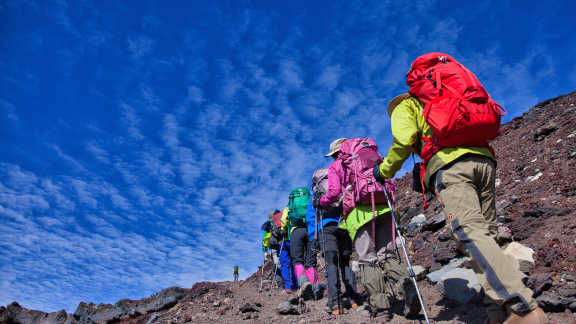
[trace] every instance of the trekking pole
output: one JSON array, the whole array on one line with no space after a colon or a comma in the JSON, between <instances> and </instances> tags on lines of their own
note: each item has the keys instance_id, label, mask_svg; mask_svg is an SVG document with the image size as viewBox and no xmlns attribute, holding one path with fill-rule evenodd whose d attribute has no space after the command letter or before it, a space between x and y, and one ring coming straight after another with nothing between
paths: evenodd
<instances>
[{"instance_id":1,"label":"trekking pole","mask_svg":"<svg viewBox=\"0 0 576 324\"><path fill-rule=\"evenodd\" d=\"M318 254L317 257L318 262L321 266L323 270L325 270L324 266L323 266L321 261L319 259Z\"/></svg>"},{"instance_id":2,"label":"trekking pole","mask_svg":"<svg viewBox=\"0 0 576 324\"><path fill-rule=\"evenodd\" d=\"M265 266L266 259L265 257L263 262L261 274L260 287L259 292L261 292L262 291L263 279L264 266Z\"/></svg>"},{"instance_id":3,"label":"trekking pole","mask_svg":"<svg viewBox=\"0 0 576 324\"><path fill-rule=\"evenodd\" d=\"M329 275L327 270L326 261L325 241L324 234L324 226L322 226L321 229L322 237L320 241L322 245L322 250L324 262L324 267L323 267L325 275L327 287L328 299L328 304L331 308L331 303L332 301L330 291L330 289L328 285L328 279ZM323 223L321 210L317 209L316 212L316 217L318 217L318 213L320 216L320 221L321 225Z\"/></svg>"},{"instance_id":4,"label":"trekking pole","mask_svg":"<svg viewBox=\"0 0 576 324\"><path fill-rule=\"evenodd\" d=\"M273 269L276 268L276 269L273 274L273 278L272 283L270 288L269 297L268 295L269 299L270 300L274 284L276 278L276 274L277 266L274 264ZM282 250L284 243L284 238L280 246L280 251L278 254L278 255L279 260L282 252ZM274 263L274 261L272 262Z\"/></svg>"},{"instance_id":5,"label":"trekking pole","mask_svg":"<svg viewBox=\"0 0 576 324\"><path fill-rule=\"evenodd\" d=\"M400 231L396 220L393 206L391 203L386 190L385 185L383 185L383 191L387 200L389 206L391 210L391 217L393 221L394 226L396 230L396 233L400 239L401 246L404 254L409 271L409 276L412 280L414 285L417 292L418 298L427 323L429 324L429 321L422 298L417 283L414 272L410 263L406 249L404 244L404 240Z\"/></svg>"}]
</instances>

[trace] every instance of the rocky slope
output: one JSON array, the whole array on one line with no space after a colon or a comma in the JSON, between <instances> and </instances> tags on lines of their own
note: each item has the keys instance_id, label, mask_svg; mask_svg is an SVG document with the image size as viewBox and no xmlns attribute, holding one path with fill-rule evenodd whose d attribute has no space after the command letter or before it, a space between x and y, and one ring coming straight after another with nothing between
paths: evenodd
<instances>
[{"instance_id":1,"label":"rocky slope","mask_svg":"<svg viewBox=\"0 0 576 324\"><path fill-rule=\"evenodd\" d=\"M525 274L526 283L534 290L539 304L550 313L551 323L576 323L576 318L572 313L576 308L575 260L576 256L576 171L576 92L542 102L501 127L500 135L492 144L498 156L497 179L497 203L499 230L498 241ZM197 283L190 289L175 287L166 288L152 297L139 300L120 300L115 305L105 304L81 303L73 314L68 314L63 310L52 313L24 309L15 302L5 307L0 307L0 323L47 324L95 323L162 324L219 322L224 323L244 322L263 323L277 322L308 323L331 321L338 323L364 323L357 311L351 309L348 315L335 317L322 312L327 300L301 301L274 289L269 300L267 291L259 292L260 268L250 277L242 282ZM444 215L432 194L427 197L429 208L423 212L424 196L411 190L412 174L407 174L399 180L396 196L412 264L419 266L419 285L432 323L481 323L485 317L481 291L470 275L470 270L445 227ZM392 323L423 323L423 316L414 321L407 321L402 315L402 301L394 303ZM268 262L264 270L264 288L269 287L271 266ZM325 282L322 268L318 266L320 281ZM449 280L454 278L465 278L466 280ZM388 289L387 293L393 298L393 293ZM360 284L359 291L364 292Z\"/></svg>"}]
</instances>

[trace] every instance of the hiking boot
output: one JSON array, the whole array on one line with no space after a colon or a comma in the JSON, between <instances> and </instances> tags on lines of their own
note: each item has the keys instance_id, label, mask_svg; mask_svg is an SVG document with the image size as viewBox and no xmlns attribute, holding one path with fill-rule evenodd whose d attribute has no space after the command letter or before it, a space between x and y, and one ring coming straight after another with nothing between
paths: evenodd
<instances>
[{"instance_id":1,"label":"hiking boot","mask_svg":"<svg viewBox=\"0 0 576 324\"><path fill-rule=\"evenodd\" d=\"M325 308L325 312L332 315L343 315L348 313L344 308L340 307L332 307L328 306Z\"/></svg>"},{"instance_id":2,"label":"hiking boot","mask_svg":"<svg viewBox=\"0 0 576 324\"><path fill-rule=\"evenodd\" d=\"M356 309L360 306L362 305L362 301L359 299L351 299L350 302L350 308L355 309Z\"/></svg>"},{"instance_id":3,"label":"hiking boot","mask_svg":"<svg viewBox=\"0 0 576 324\"><path fill-rule=\"evenodd\" d=\"M420 312L421 308L421 307L416 289L413 285L411 285L406 294L405 301L405 309L404 313L406 318L410 318L416 316Z\"/></svg>"},{"instance_id":4,"label":"hiking boot","mask_svg":"<svg viewBox=\"0 0 576 324\"><path fill-rule=\"evenodd\" d=\"M366 319L370 319L371 322L382 323L386 323L390 321L391 317L389 309L380 310L375 313L371 312L368 306L365 306L363 311L361 313L361 317Z\"/></svg>"},{"instance_id":5,"label":"hiking boot","mask_svg":"<svg viewBox=\"0 0 576 324\"><path fill-rule=\"evenodd\" d=\"M303 298L312 292L312 285L309 281L308 277L305 275L301 275L298 279L299 288L298 292L298 296L299 298Z\"/></svg>"},{"instance_id":6,"label":"hiking boot","mask_svg":"<svg viewBox=\"0 0 576 324\"><path fill-rule=\"evenodd\" d=\"M537 307L536 309L523 313L518 313L509 309L507 310L512 314L502 323L507 324L547 324L548 320L544 312L541 308Z\"/></svg>"},{"instance_id":7,"label":"hiking boot","mask_svg":"<svg viewBox=\"0 0 576 324\"><path fill-rule=\"evenodd\" d=\"M312 287L311 292L312 290L313 299L316 301L322 299L323 295L323 290L321 285L312 283Z\"/></svg>"}]
</instances>

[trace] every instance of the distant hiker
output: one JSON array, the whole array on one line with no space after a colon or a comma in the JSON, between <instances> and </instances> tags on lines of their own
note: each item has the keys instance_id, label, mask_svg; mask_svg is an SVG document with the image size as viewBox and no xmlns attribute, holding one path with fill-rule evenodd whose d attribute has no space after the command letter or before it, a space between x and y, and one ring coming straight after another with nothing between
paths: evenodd
<instances>
[{"instance_id":1,"label":"distant hiker","mask_svg":"<svg viewBox=\"0 0 576 324\"><path fill-rule=\"evenodd\" d=\"M282 277L281 270L281 265L279 253L280 253L280 245L283 239L283 233L281 229L281 222L282 214L279 210L275 210L268 213L268 220L263 226L263 242L264 240L264 232L266 232L268 236L268 249L264 250L265 256L265 260L268 255L271 256L273 263L273 272L275 276L274 280L277 284L279 289L284 289L284 281Z\"/></svg>"},{"instance_id":2,"label":"distant hiker","mask_svg":"<svg viewBox=\"0 0 576 324\"><path fill-rule=\"evenodd\" d=\"M284 292L289 294L298 288L298 285L293 265L293 261L291 255L291 250L290 237L286 234L285 227L286 227L289 208L287 206L282 213L281 222L281 229L283 232L283 242L279 248L280 256L281 269L281 273L284 283Z\"/></svg>"},{"instance_id":3,"label":"distant hiker","mask_svg":"<svg viewBox=\"0 0 576 324\"><path fill-rule=\"evenodd\" d=\"M408 276L408 271L405 266L399 263L396 257L392 241L392 221L389 207L384 203L377 203L374 207L370 205L353 206L350 210L344 212L346 217L342 218L341 228L346 229L352 240L359 259L358 263L361 269L361 282L370 295L368 300L369 310L364 310L360 316L379 322L385 322L390 320L390 303L385 293L385 283L382 272L396 285L398 293L405 299L405 315L409 317L418 314L421 309L416 291ZM343 158L344 154L339 151L347 139L341 137L330 144L330 151L325 157L333 157L334 161L330 164L328 173L329 185L329 191L315 204L323 207L327 207L338 200L343 194L342 189L343 187L348 195L354 189L349 183L351 169L347 173L343 166ZM352 139L350 144L357 139Z\"/></svg>"},{"instance_id":4,"label":"distant hiker","mask_svg":"<svg viewBox=\"0 0 576 324\"><path fill-rule=\"evenodd\" d=\"M292 190L289 196L289 204L285 211L286 216L283 215L282 222L282 231L287 234L290 239L291 245L291 257L294 264L294 273L299 286L298 295L300 297L312 295L315 300L320 292L320 287L318 284L318 278L316 269L317 261L316 253L312 251L310 242L306 226L306 213L309 197L309 190L305 187L299 187Z\"/></svg>"},{"instance_id":5,"label":"distant hiker","mask_svg":"<svg viewBox=\"0 0 576 324\"><path fill-rule=\"evenodd\" d=\"M234 282L237 282L238 281L239 273L239 269L237 265L235 265L233 269Z\"/></svg>"},{"instance_id":6,"label":"distant hiker","mask_svg":"<svg viewBox=\"0 0 576 324\"><path fill-rule=\"evenodd\" d=\"M423 159L422 172L416 167L414 174L420 173L420 179L413 179L425 189L436 195L446 216L446 222L459 249L466 254L468 262L476 273L480 284L485 291L488 317L484 323L548 323L546 316L532 297L534 292L524 285L521 274L504 254L496 242L497 230L495 199L495 174L496 160L494 150L489 146L487 140L497 137L502 108L493 101L472 73L446 54L432 53L419 57L412 65L407 75L407 83L410 87L410 93L395 97L388 105L394 139L393 144L382 164L374 168L374 174L385 179L392 178L413 151Z\"/></svg>"},{"instance_id":7,"label":"distant hiker","mask_svg":"<svg viewBox=\"0 0 576 324\"><path fill-rule=\"evenodd\" d=\"M323 252L326 265L328 293L329 300L325 311L334 315L339 315L344 314L344 309L342 306L343 295L340 289L340 283L338 269L340 267L340 272L346 291L346 295L350 301L351 307L355 310L361 303L361 299L358 294L355 274L349 265L350 257L352 254L352 242L347 231L339 228L338 224L343 212L341 202L336 202L328 207L317 210L313 205L312 201L314 198L318 199L324 196L329 188L328 172L330 168L321 168L314 172L310 201L307 212L307 219L309 236L317 241L321 243L321 248ZM322 212L321 216L318 212Z\"/></svg>"}]
</instances>

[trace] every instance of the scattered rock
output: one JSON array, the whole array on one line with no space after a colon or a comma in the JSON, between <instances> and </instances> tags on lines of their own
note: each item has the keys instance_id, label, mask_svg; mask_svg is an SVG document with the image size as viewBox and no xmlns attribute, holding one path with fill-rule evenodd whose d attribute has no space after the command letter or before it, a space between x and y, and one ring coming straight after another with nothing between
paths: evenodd
<instances>
[{"instance_id":1,"label":"scattered rock","mask_svg":"<svg viewBox=\"0 0 576 324\"><path fill-rule=\"evenodd\" d=\"M213 303L213 307L220 307L221 305L221 301L218 300Z\"/></svg>"},{"instance_id":2,"label":"scattered rock","mask_svg":"<svg viewBox=\"0 0 576 324\"><path fill-rule=\"evenodd\" d=\"M427 281L431 284L438 282L442 276L450 271L455 269L458 268L464 264L465 258L456 258L458 259L453 259L449 264L436 271L431 272L427 275L426 276Z\"/></svg>"},{"instance_id":3,"label":"scattered rock","mask_svg":"<svg viewBox=\"0 0 576 324\"><path fill-rule=\"evenodd\" d=\"M443 295L452 300L455 300L462 303L466 303L479 295L481 288L477 280L476 275L473 270L467 269L462 269L453 269L443 275L438 282L438 288Z\"/></svg>"},{"instance_id":4,"label":"scattered rock","mask_svg":"<svg viewBox=\"0 0 576 324\"><path fill-rule=\"evenodd\" d=\"M151 324L157 321L164 316L162 315L164 314L154 313L153 314L147 322L146 324Z\"/></svg>"},{"instance_id":5,"label":"scattered rock","mask_svg":"<svg viewBox=\"0 0 576 324\"><path fill-rule=\"evenodd\" d=\"M423 222L421 226L421 230L422 232L427 231L435 231L445 226L445 215L443 211L441 211L441 212L427 220Z\"/></svg>"},{"instance_id":6,"label":"scattered rock","mask_svg":"<svg viewBox=\"0 0 576 324\"><path fill-rule=\"evenodd\" d=\"M351 263L351 267L354 272L359 271L360 271L360 268L358 264L358 261L352 261Z\"/></svg>"},{"instance_id":7,"label":"scattered rock","mask_svg":"<svg viewBox=\"0 0 576 324\"><path fill-rule=\"evenodd\" d=\"M251 312L259 312L259 309L256 307L261 307L261 304L257 303L246 303L240 306L239 307L240 312L244 313Z\"/></svg>"},{"instance_id":8,"label":"scattered rock","mask_svg":"<svg viewBox=\"0 0 576 324\"><path fill-rule=\"evenodd\" d=\"M497 241L498 244L502 244L511 240L512 236L512 231L506 225L502 224L498 224L498 228Z\"/></svg>"},{"instance_id":9,"label":"scattered rock","mask_svg":"<svg viewBox=\"0 0 576 324\"><path fill-rule=\"evenodd\" d=\"M540 296L543 292L549 290L552 286L553 279L550 273L543 273L545 274L534 275L530 276L526 284L527 287L533 290L534 294L534 297Z\"/></svg>"},{"instance_id":10,"label":"scattered rock","mask_svg":"<svg viewBox=\"0 0 576 324\"><path fill-rule=\"evenodd\" d=\"M244 315L243 313L242 319L245 320L250 319L251 317L251 313L245 313Z\"/></svg>"},{"instance_id":11,"label":"scattered rock","mask_svg":"<svg viewBox=\"0 0 576 324\"><path fill-rule=\"evenodd\" d=\"M504 254L507 256L517 269L523 272L530 272L532 267L534 264L534 260L532 256L535 251L530 248L528 248L521 244L516 242L512 242L504 251Z\"/></svg>"},{"instance_id":12,"label":"scattered rock","mask_svg":"<svg viewBox=\"0 0 576 324\"><path fill-rule=\"evenodd\" d=\"M457 249L456 243L452 241L448 242L441 242L437 243L434 247L433 257L438 263L445 264L454 258L460 253Z\"/></svg>"},{"instance_id":13,"label":"scattered rock","mask_svg":"<svg viewBox=\"0 0 576 324\"><path fill-rule=\"evenodd\" d=\"M421 266L416 265L412 267L415 275L416 280L419 281L424 280L422 279L426 278L426 270L425 268Z\"/></svg>"},{"instance_id":14,"label":"scattered rock","mask_svg":"<svg viewBox=\"0 0 576 324\"><path fill-rule=\"evenodd\" d=\"M536 300L539 306L546 312L562 312L566 309L570 309L572 311L576 311L576 298L572 297L566 298L555 293L548 293L545 295L539 296Z\"/></svg>"},{"instance_id":15,"label":"scattered rock","mask_svg":"<svg viewBox=\"0 0 576 324\"><path fill-rule=\"evenodd\" d=\"M226 305L230 305L232 303L232 299L230 298L226 298L225 297L224 302Z\"/></svg>"},{"instance_id":16,"label":"scattered rock","mask_svg":"<svg viewBox=\"0 0 576 324\"><path fill-rule=\"evenodd\" d=\"M406 234L411 234L417 230L419 228L420 224L426 221L426 218L424 214L420 214L416 216L415 216L406 227L405 232L406 230Z\"/></svg>"}]
</instances>

